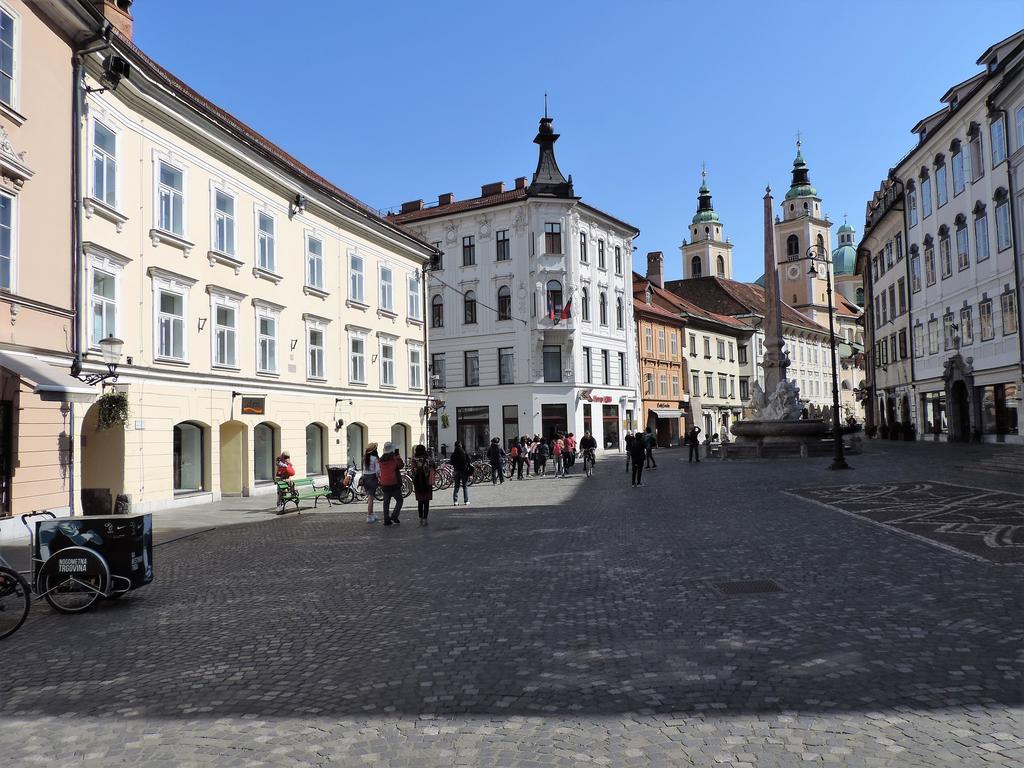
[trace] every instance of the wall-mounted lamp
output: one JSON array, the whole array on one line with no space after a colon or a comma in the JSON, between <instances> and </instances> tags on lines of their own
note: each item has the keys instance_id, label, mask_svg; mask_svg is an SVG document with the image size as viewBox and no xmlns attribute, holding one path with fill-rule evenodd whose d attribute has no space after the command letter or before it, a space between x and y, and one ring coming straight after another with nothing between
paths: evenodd
<instances>
[{"instance_id":1,"label":"wall-mounted lamp","mask_svg":"<svg viewBox=\"0 0 1024 768\"><path fill-rule=\"evenodd\" d=\"M335 406L339 403L347 403L352 406L355 402L351 399L345 398L336 398L335 401Z\"/></svg>"},{"instance_id":2,"label":"wall-mounted lamp","mask_svg":"<svg viewBox=\"0 0 1024 768\"><path fill-rule=\"evenodd\" d=\"M99 341L103 362L107 365L108 373L82 374L81 359L76 357L72 362L70 372L72 376L90 385L109 379L115 383L118 377L116 370L121 358L124 342L112 335Z\"/></svg>"},{"instance_id":3,"label":"wall-mounted lamp","mask_svg":"<svg viewBox=\"0 0 1024 768\"><path fill-rule=\"evenodd\" d=\"M97 88L86 88L86 93L95 93L102 92L107 90L114 91L122 79L127 79L130 77L131 67L130 63L124 58L116 54L111 54L104 59L102 63L103 73L100 78L103 87Z\"/></svg>"},{"instance_id":4,"label":"wall-mounted lamp","mask_svg":"<svg viewBox=\"0 0 1024 768\"><path fill-rule=\"evenodd\" d=\"M373 354L371 360L372 363L376 363L378 358L378 356L377 354Z\"/></svg>"},{"instance_id":5,"label":"wall-mounted lamp","mask_svg":"<svg viewBox=\"0 0 1024 768\"><path fill-rule=\"evenodd\" d=\"M308 201L306 197L299 192L289 204L289 219L301 213L305 212L307 203Z\"/></svg>"},{"instance_id":6,"label":"wall-mounted lamp","mask_svg":"<svg viewBox=\"0 0 1024 768\"><path fill-rule=\"evenodd\" d=\"M298 344L298 340L296 339L292 339L290 345L291 352L295 350Z\"/></svg>"},{"instance_id":7,"label":"wall-mounted lamp","mask_svg":"<svg viewBox=\"0 0 1024 768\"><path fill-rule=\"evenodd\" d=\"M207 322L207 318L199 318L198 321L198 329L200 332L203 331Z\"/></svg>"}]
</instances>

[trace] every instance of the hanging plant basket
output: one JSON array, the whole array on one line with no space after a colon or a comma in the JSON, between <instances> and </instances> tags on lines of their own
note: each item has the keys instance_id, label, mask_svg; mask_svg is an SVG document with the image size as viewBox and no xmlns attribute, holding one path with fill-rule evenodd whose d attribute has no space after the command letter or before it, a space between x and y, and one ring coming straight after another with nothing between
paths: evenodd
<instances>
[{"instance_id":1,"label":"hanging plant basket","mask_svg":"<svg viewBox=\"0 0 1024 768\"><path fill-rule=\"evenodd\" d=\"M447 414L441 414L441 423L443 428L449 428L449 418Z\"/></svg>"},{"instance_id":2,"label":"hanging plant basket","mask_svg":"<svg viewBox=\"0 0 1024 768\"><path fill-rule=\"evenodd\" d=\"M127 393L112 391L98 397L97 430L104 430L118 425L123 426L127 422L129 415L129 403Z\"/></svg>"}]
</instances>

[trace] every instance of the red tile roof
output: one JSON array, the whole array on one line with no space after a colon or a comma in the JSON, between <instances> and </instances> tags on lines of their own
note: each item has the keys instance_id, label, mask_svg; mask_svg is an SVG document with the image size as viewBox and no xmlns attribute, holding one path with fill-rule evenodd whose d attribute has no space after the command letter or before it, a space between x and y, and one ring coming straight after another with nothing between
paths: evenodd
<instances>
[{"instance_id":1,"label":"red tile roof","mask_svg":"<svg viewBox=\"0 0 1024 768\"><path fill-rule=\"evenodd\" d=\"M836 293L837 301L836 309L838 314L851 317L858 317L862 314L862 310L843 296L840 294Z\"/></svg>"},{"instance_id":2,"label":"red tile roof","mask_svg":"<svg viewBox=\"0 0 1024 768\"><path fill-rule=\"evenodd\" d=\"M157 80L206 117L211 118L262 155L276 162L311 185L318 187L329 196L333 196L364 217L422 245L430 246L416 236L381 216L374 209L338 187L259 133L200 94L148 56L131 40L114 28L113 35L116 45L126 50Z\"/></svg>"},{"instance_id":3,"label":"red tile roof","mask_svg":"<svg viewBox=\"0 0 1024 768\"><path fill-rule=\"evenodd\" d=\"M388 220L400 224L407 224L425 219L505 204L527 198L527 190L524 188L508 190L497 194L454 202L450 204L441 206L433 206L402 214L391 214L387 216Z\"/></svg>"},{"instance_id":4,"label":"red tile roof","mask_svg":"<svg viewBox=\"0 0 1024 768\"><path fill-rule=\"evenodd\" d=\"M766 300L763 288L754 284L746 283L715 277L704 277L684 280L669 281L666 285L666 289L707 310L719 314L733 316L751 314L766 316ZM784 302L781 302L783 322L820 332L828 333L826 329Z\"/></svg>"},{"instance_id":5,"label":"red tile roof","mask_svg":"<svg viewBox=\"0 0 1024 768\"><path fill-rule=\"evenodd\" d=\"M749 325L730 316L709 311L679 296L664 288L660 288L639 274L633 272L634 300L634 309L647 309L651 308L646 303L646 290L648 285L652 286L654 299L667 305L666 309L677 318L683 315L740 330L750 330Z\"/></svg>"}]
</instances>

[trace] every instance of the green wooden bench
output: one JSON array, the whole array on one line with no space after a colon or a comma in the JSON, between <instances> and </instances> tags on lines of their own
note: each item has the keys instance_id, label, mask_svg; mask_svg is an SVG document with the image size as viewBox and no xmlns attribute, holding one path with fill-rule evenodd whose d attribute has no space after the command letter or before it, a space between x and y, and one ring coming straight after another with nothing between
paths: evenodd
<instances>
[{"instance_id":1,"label":"green wooden bench","mask_svg":"<svg viewBox=\"0 0 1024 768\"><path fill-rule=\"evenodd\" d=\"M327 499L328 505L332 505L330 488L326 486L319 487L314 484L313 478L294 478L289 481L279 480L275 481L277 488L277 507L282 513L288 503L294 503L298 511L300 501L314 499L314 509L321 498Z\"/></svg>"}]
</instances>

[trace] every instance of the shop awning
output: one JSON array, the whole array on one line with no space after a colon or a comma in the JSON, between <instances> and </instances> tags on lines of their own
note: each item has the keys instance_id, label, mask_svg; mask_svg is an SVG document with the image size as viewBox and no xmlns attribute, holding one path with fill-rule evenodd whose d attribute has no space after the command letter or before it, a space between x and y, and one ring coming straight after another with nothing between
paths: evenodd
<instances>
[{"instance_id":1,"label":"shop awning","mask_svg":"<svg viewBox=\"0 0 1024 768\"><path fill-rule=\"evenodd\" d=\"M63 369L32 357L6 352L0 352L0 366L34 385L34 392L41 400L49 402L93 402L99 393L96 388L88 385L73 377Z\"/></svg>"},{"instance_id":2,"label":"shop awning","mask_svg":"<svg viewBox=\"0 0 1024 768\"><path fill-rule=\"evenodd\" d=\"M652 409L652 412L659 418L671 419L673 418L677 419L683 417L683 411L676 409Z\"/></svg>"}]
</instances>

